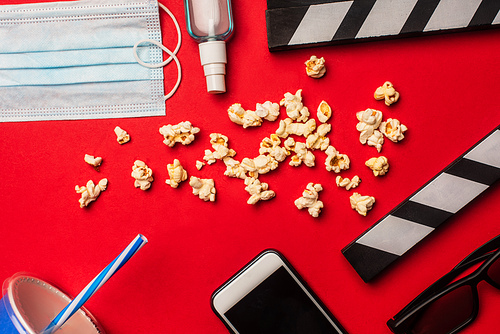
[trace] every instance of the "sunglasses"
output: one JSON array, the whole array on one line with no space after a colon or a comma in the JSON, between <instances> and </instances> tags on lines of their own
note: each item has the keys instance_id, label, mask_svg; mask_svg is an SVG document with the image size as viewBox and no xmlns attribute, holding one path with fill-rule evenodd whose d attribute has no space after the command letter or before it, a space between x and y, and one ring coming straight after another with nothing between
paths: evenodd
<instances>
[{"instance_id":1,"label":"sunglasses","mask_svg":"<svg viewBox=\"0 0 500 334\"><path fill-rule=\"evenodd\" d=\"M396 315L386 323L393 333L400 334L449 334L456 333L474 321L479 311L479 299L477 285L484 280L494 287L500 290L500 234L477 249L469 255L448 273L425 290ZM484 262L473 272L455 281L457 277L472 266Z\"/></svg>"}]
</instances>

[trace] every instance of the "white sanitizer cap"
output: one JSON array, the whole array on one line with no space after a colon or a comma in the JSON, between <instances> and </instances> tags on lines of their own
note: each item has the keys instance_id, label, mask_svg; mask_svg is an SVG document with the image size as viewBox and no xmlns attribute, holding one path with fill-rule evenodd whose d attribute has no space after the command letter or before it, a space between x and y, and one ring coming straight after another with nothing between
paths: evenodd
<instances>
[{"instance_id":1,"label":"white sanitizer cap","mask_svg":"<svg viewBox=\"0 0 500 334\"><path fill-rule=\"evenodd\" d=\"M207 92L215 94L226 92L225 81L225 65L227 62L225 42L223 41L208 41L199 44L199 48L201 64L203 67L207 85Z\"/></svg>"}]
</instances>

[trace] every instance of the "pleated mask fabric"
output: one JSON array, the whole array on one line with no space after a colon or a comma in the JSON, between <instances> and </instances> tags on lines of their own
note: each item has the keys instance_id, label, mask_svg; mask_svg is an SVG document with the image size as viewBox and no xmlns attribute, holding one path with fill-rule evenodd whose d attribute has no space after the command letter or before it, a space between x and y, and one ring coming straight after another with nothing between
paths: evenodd
<instances>
[{"instance_id":1,"label":"pleated mask fabric","mask_svg":"<svg viewBox=\"0 0 500 334\"><path fill-rule=\"evenodd\" d=\"M148 68L139 64L134 55L134 45L140 40L152 40L161 44L161 33L157 0L81 0L75 1L0 6L0 122L72 119L93 119L166 115L163 82L163 70L159 68ZM152 64L161 63L163 56L161 48L151 43L136 48L137 55L145 62Z\"/></svg>"}]
</instances>

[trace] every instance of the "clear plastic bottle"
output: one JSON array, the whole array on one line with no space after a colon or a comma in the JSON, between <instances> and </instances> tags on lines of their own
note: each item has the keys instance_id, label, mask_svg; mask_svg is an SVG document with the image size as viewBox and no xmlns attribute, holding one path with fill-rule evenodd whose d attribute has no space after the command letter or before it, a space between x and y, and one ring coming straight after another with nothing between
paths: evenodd
<instances>
[{"instance_id":1,"label":"clear plastic bottle","mask_svg":"<svg viewBox=\"0 0 500 334\"><path fill-rule=\"evenodd\" d=\"M214 94L226 92L225 81L225 65L227 62L225 41L229 38L233 30L233 21L230 0L184 0L187 28L188 32L199 44L199 48L201 64L203 66L207 85L207 91Z\"/></svg>"}]
</instances>

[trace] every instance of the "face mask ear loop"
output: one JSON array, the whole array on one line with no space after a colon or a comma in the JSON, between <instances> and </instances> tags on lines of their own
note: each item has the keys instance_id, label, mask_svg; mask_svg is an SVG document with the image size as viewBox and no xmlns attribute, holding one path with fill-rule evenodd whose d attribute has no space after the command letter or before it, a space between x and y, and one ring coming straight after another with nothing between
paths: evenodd
<instances>
[{"instance_id":1,"label":"face mask ear loop","mask_svg":"<svg viewBox=\"0 0 500 334\"><path fill-rule=\"evenodd\" d=\"M178 37L178 42L175 49L174 48L173 54L176 55L180 48L181 44L181 31L178 22L175 17L167 7L162 4L158 2L158 4L170 17L175 25ZM174 58L170 57L167 60L162 63L164 67L166 65Z\"/></svg>"},{"instance_id":2,"label":"face mask ear loop","mask_svg":"<svg viewBox=\"0 0 500 334\"><path fill-rule=\"evenodd\" d=\"M173 59L176 63L178 71L178 76L177 81L173 88L168 94L164 96L164 100L166 100L172 96L175 92L179 86L182 78L181 66L176 54L179 50L181 45L181 34L179 25L177 21L171 12L162 4L158 2L158 4L172 19L176 27L177 32L178 36L178 42L176 47L173 52L163 45L157 41L148 39L141 40L134 45L133 50L134 56L137 62L141 65L148 68L157 68L166 66ZM141 60L137 52L137 47L141 44L146 42L153 44L159 47L171 57L161 63L153 64L147 63Z\"/></svg>"}]
</instances>

